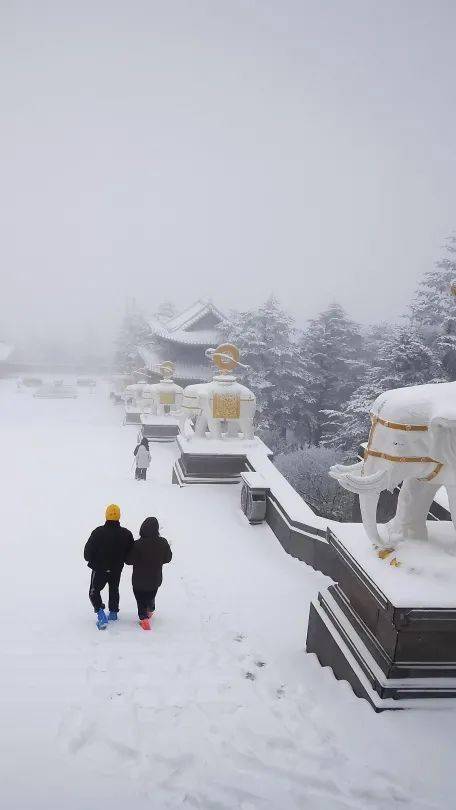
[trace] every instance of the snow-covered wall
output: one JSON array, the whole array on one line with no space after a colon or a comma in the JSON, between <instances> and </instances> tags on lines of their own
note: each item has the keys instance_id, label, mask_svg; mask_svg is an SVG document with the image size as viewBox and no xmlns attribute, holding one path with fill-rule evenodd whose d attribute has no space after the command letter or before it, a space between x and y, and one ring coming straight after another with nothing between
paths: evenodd
<instances>
[{"instance_id":1,"label":"snow-covered wall","mask_svg":"<svg viewBox=\"0 0 456 810\"><path fill-rule=\"evenodd\" d=\"M283 547L292 556L299 559L325 574L331 574L333 552L327 540L327 521L316 515L310 507L264 453L253 450L246 456L249 469L261 473L269 488L267 495L267 522Z\"/></svg>"}]
</instances>

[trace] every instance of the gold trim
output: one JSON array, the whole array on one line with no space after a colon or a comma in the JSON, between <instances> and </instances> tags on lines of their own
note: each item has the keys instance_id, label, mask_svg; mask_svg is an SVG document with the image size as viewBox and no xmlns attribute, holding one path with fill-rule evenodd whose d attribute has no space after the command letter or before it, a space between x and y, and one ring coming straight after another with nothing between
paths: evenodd
<instances>
[{"instance_id":1,"label":"gold trim","mask_svg":"<svg viewBox=\"0 0 456 810\"><path fill-rule=\"evenodd\" d=\"M364 461L366 461L368 456L371 456L393 462L406 463L432 463L436 465L433 471L428 475L417 479L424 481L431 481L439 474L443 466L443 463L427 456L413 457L396 456L371 449L372 441L377 424L381 424L392 429L408 431L418 431L423 432L428 431L428 427L423 425L409 425L391 422L383 419L371 413L371 428L369 433L368 442L364 452Z\"/></svg>"},{"instance_id":2,"label":"gold trim","mask_svg":"<svg viewBox=\"0 0 456 810\"><path fill-rule=\"evenodd\" d=\"M377 556L383 560L387 558L390 554L394 552L394 548L393 547L389 547L387 548L383 548L379 550L378 549Z\"/></svg>"},{"instance_id":3,"label":"gold trim","mask_svg":"<svg viewBox=\"0 0 456 810\"><path fill-rule=\"evenodd\" d=\"M240 354L239 349L231 343L225 343L218 346L212 354L212 360L222 373L227 373L235 369L239 362Z\"/></svg>"},{"instance_id":4,"label":"gold trim","mask_svg":"<svg viewBox=\"0 0 456 810\"><path fill-rule=\"evenodd\" d=\"M442 462L437 461L433 458L424 456L420 457L408 457L396 456L366 448L364 455L364 461L366 461L368 455L378 458L393 462L406 463L431 463L435 464L434 470L426 476L420 477L416 480L427 481L432 481L440 472L444 465Z\"/></svg>"},{"instance_id":5,"label":"gold trim","mask_svg":"<svg viewBox=\"0 0 456 810\"><path fill-rule=\"evenodd\" d=\"M162 391L159 395L160 404L165 405L174 405L175 403L175 392L173 391L167 392L169 391Z\"/></svg>"},{"instance_id":6,"label":"gold trim","mask_svg":"<svg viewBox=\"0 0 456 810\"><path fill-rule=\"evenodd\" d=\"M240 419L240 397L236 394L222 394L214 393L213 397L212 414L214 419Z\"/></svg>"},{"instance_id":7,"label":"gold trim","mask_svg":"<svg viewBox=\"0 0 456 810\"><path fill-rule=\"evenodd\" d=\"M426 463L433 463L437 464L441 463L430 457L425 456L415 457L406 457L393 455L374 450L368 449L366 447L365 456L370 455L374 457L381 458L390 461L395 462Z\"/></svg>"},{"instance_id":8,"label":"gold trim","mask_svg":"<svg viewBox=\"0 0 456 810\"><path fill-rule=\"evenodd\" d=\"M436 462L436 466L434 470L427 476L423 477L417 480L429 481L433 480L440 472L444 465L444 464L440 462Z\"/></svg>"},{"instance_id":9,"label":"gold trim","mask_svg":"<svg viewBox=\"0 0 456 810\"><path fill-rule=\"evenodd\" d=\"M415 425L402 423L398 423L392 422L388 420L383 419L376 415L371 414L372 425L380 424L389 428L397 430L427 432L429 427L425 425Z\"/></svg>"}]
</instances>

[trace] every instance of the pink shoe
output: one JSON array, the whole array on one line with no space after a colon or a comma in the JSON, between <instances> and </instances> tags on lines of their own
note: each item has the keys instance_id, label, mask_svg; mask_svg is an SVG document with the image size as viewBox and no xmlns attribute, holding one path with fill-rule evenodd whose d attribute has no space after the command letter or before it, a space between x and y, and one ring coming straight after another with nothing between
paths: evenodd
<instances>
[{"instance_id":1,"label":"pink shoe","mask_svg":"<svg viewBox=\"0 0 456 810\"><path fill-rule=\"evenodd\" d=\"M139 623L142 629L145 630L150 631L151 629L150 625L149 618L145 619L141 619Z\"/></svg>"}]
</instances>

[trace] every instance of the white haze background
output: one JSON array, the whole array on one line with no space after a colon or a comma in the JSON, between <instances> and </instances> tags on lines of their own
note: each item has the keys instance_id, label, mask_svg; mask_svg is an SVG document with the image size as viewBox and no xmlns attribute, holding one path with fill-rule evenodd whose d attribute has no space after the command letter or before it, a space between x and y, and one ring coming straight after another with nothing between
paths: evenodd
<instances>
[{"instance_id":1,"label":"white haze background","mask_svg":"<svg viewBox=\"0 0 456 810\"><path fill-rule=\"evenodd\" d=\"M0 185L2 294L0 298L0 330L5 336L43 335L72 339L91 334L110 343L129 295L149 310L167 296L183 307L199 296L211 296L222 308L254 306L273 291L301 322L336 298L352 316L365 322L393 318L402 313L419 276L438 258L445 236L453 229L456 180L455 145L455 5L451 2L347 0L343 2L196 1L68 2L5 2L0 9L1 76L0 80L2 181Z\"/></svg>"}]
</instances>

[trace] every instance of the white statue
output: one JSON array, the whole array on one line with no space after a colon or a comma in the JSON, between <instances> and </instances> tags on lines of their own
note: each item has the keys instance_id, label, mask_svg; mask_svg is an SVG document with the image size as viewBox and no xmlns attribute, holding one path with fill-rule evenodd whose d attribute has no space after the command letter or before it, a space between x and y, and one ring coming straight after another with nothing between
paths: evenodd
<instances>
[{"instance_id":1,"label":"white statue","mask_svg":"<svg viewBox=\"0 0 456 810\"><path fill-rule=\"evenodd\" d=\"M174 365L171 361L167 361L160 365L160 370L163 376L161 380L157 383L147 385L142 393L142 413L149 414L155 416L163 416L180 412L182 408L183 388L174 382L172 378L174 370Z\"/></svg>"},{"instance_id":2,"label":"white statue","mask_svg":"<svg viewBox=\"0 0 456 810\"><path fill-rule=\"evenodd\" d=\"M240 432L245 440L254 440L254 426L253 421L256 409L256 400L254 394L245 386L239 383L234 375L229 374L239 363L239 351L230 344L225 344L214 350L207 350L207 354L223 373L215 375L211 382L186 386L184 390L181 432L185 433L185 423L189 417L196 417L194 436L205 438L209 430L209 438L240 438Z\"/></svg>"},{"instance_id":3,"label":"white statue","mask_svg":"<svg viewBox=\"0 0 456 810\"><path fill-rule=\"evenodd\" d=\"M142 402L143 395L149 386L147 382L141 380L140 382L127 385L124 390L124 396L125 404L129 407L140 411Z\"/></svg>"},{"instance_id":4,"label":"white statue","mask_svg":"<svg viewBox=\"0 0 456 810\"><path fill-rule=\"evenodd\" d=\"M453 522L456 529L456 382L407 387L388 391L376 398L371 410L372 425L363 461L351 466L335 465L329 472L347 490L359 494L362 520L367 534L375 546L392 548L403 538L427 539L426 519L436 492L442 485L446 486ZM377 504L381 492L386 489L392 492L401 483L396 515L385 528L385 537L380 536L376 518Z\"/></svg>"}]
</instances>

